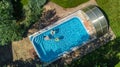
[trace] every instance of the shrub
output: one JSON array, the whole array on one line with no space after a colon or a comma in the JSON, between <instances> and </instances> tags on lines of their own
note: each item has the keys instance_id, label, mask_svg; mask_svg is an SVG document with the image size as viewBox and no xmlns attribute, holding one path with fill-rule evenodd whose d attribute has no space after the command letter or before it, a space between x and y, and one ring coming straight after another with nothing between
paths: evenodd
<instances>
[{"instance_id":1,"label":"shrub","mask_svg":"<svg viewBox=\"0 0 120 67\"><path fill-rule=\"evenodd\" d=\"M4 45L9 42L21 39L24 34L31 24L38 20L42 11L42 5L47 1L45 0L1 0L0 3L0 7L1 5L0 10L0 45Z\"/></svg>"},{"instance_id":2,"label":"shrub","mask_svg":"<svg viewBox=\"0 0 120 67\"><path fill-rule=\"evenodd\" d=\"M29 27L29 26L32 23L35 22L36 20L38 20L41 14L42 11L42 8L41 8L43 4L46 2L46 0L29 0L29 1L26 0L22 0L21 3L23 3L23 10L24 10L25 16L24 20L20 23L23 24L25 27ZM23 2L26 2L26 3L23 3ZM28 3L27 2L28 2ZM26 4L27 3L27 4Z\"/></svg>"},{"instance_id":3,"label":"shrub","mask_svg":"<svg viewBox=\"0 0 120 67\"><path fill-rule=\"evenodd\" d=\"M10 1L6 0L2 0L1 2L0 0L0 7L1 5L0 10L0 45L4 45L4 44L14 40L17 40L21 38L21 35L22 31L17 29L19 29L19 26L17 26L16 21L12 15L13 11L13 9Z\"/></svg>"}]
</instances>

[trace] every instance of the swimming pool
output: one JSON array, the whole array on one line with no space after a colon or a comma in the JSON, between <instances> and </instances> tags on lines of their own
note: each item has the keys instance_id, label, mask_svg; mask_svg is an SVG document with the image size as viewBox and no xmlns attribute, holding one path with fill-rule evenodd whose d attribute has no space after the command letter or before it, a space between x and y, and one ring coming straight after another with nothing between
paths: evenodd
<instances>
[{"instance_id":1,"label":"swimming pool","mask_svg":"<svg viewBox=\"0 0 120 67\"><path fill-rule=\"evenodd\" d=\"M79 46L81 46L83 43L88 41L90 37L90 35L88 34L86 29L79 17L73 17L69 19L68 20L63 22L63 23L58 25L43 32L42 32L35 36L33 35L34 36L30 36L30 39L33 44L34 47L37 53L40 58L41 61L44 62L50 62L56 59L65 53L65 52L70 51L71 51L72 48ZM46 36L50 37L47 39L45 39L45 35ZM54 34L51 34L51 30L52 32L54 29Z\"/></svg>"}]
</instances>

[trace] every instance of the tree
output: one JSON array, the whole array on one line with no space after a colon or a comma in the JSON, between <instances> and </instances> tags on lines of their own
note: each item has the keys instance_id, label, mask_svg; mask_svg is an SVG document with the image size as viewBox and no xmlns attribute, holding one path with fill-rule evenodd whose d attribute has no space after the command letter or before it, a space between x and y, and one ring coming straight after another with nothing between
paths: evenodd
<instances>
[{"instance_id":1,"label":"tree","mask_svg":"<svg viewBox=\"0 0 120 67\"><path fill-rule=\"evenodd\" d=\"M46 0L21 0L21 3L23 3L23 10L25 14L25 18L23 19L26 19L22 21L21 24L24 24L24 26L29 27L30 24L38 20L40 17L42 10L42 6L45 4ZM25 2L26 2L26 3L25 4Z\"/></svg>"},{"instance_id":2,"label":"tree","mask_svg":"<svg viewBox=\"0 0 120 67\"><path fill-rule=\"evenodd\" d=\"M0 45L4 45L9 42L21 39L24 34L31 24L39 19L42 9L42 5L47 1L45 0L0 0ZM18 9L19 8L21 9ZM18 13L20 14L17 14Z\"/></svg>"},{"instance_id":3,"label":"tree","mask_svg":"<svg viewBox=\"0 0 120 67\"><path fill-rule=\"evenodd\" d=\"M21 35L20 37L21 34L20 35L18 28L19 30L19 26L17 25L15 20L13 16L12 15L13 11L12 4L11 5L10 0L3 0L1 1L0 2L0 7L1 5L0 10L0 45L3 45L14 40L17 40L21 38ZM21 32L21 30L19 31Z\"/></svg>"}]
</instances>

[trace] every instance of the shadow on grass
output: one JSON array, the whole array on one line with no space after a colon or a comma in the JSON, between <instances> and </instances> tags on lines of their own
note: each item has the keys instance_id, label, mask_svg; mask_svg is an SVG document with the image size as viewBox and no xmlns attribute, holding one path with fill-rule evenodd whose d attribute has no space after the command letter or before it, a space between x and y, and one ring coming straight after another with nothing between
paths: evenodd
<instances>
[{"instance_id":1,"label":"shadow on grass","mask_svg":"<svg viewBox=\"0 0 120 67\"><path fill-rule=\"evenodd\" d=\"M13 66L14 67L41 67L42 66L40 62L41 61L37 61L32 59L28 59L25 61L24 62L21 58L20 60L15 60L17 61L12 62L9 64L7 64L11 67Z\"/></svg>"},{"instance_id":2,"label":"shadow on grass","mask_svg":"<svg viewBox=\"0 0 120 67\"><path fill-rule=\"evenodd\" d=\"M52 24L57 21L59 20L57 19L61 18L56 15L56 10L55 9L51 9L49 10L45 10L42 15L40 19L38 25L40 26L37 28L41 29L45 28L47 26Z\"/></svg>"},{"instance_id":3,"label":"shadow on grass","mask_svg":"<svg viewBox=\"0 0 120 67\"><path fill-rule=\"evenodd\" d=\"M25 61L21 59L19 60L17 60L13 62L5 63L2 65L0 65L0 67L42 67L42 63L39 61L39 62L35 60L29 59L28 59Z\"/></svg>"},{"instance_id":4,"label":"shadow on grass","mask_svg":"<svg viewBox=\"0 0 120 67\"><path fill-rule=\"evenodd\" d=\"M60 16L59 18L56 14L56 10L55 9L51 9L49 10L44 10L39 20L40 21L38 21L35 23L30 25L30 27L25 31L27 32L25 32L23 37L26 37L28 35L26 34L31 34L36 33L34 31L30 32L27 30L32 29L30 30L34 29L38 31L54 23L59 20Z\"/></svg>"},{"instance_id":5,"label":"shadow on grass","mask_svg":"<svg viewBox=\"0 0 120 67\"><path fill-rule=\"evenodd\" d=\"M79 67L77 66L84 67L114 67L118 62L119 64L120 59L118 58L120 57L118 53L120 52L120 44L119 46L120 42L120 37L119 37L114 40L110 42L96 50L90 53L78 60L67 66L74 67Z\"/></svg>"},{"instance_id":6,"label":"shadow on grass","mask_svg":"<svg viewBox=\"0 0 120 67\"><path fill-rule=\"evenodd\" d=\"M12 48L13 50L12 45L10 42L9 44L3 45L5 46L0 46L0 67L41 67L42 65L42 63L35 52L34 49L31 49L30 52L32 54L30 54L32 57L28 59L24 60L22 58L18 60L13 61L13 53ZM14 53L14 55L15 55L15 54Z\"/></svg>"},{"instance_id":7,"label":"shadow on grass","mask_svg":"<svg viewBox=\"0 0 120 67\"><path fill-rule=\"evenodd\" d=\"M10 42L9 44L4 46L0 46L0 65L4 65L4 64L12 62L13 58L12 51L12 46Z\"/></svg>"},{"instance_id":8,"label":"shadow on grass","mask_svg":"<svg viewBox=\"0 0 120 67\"><path fill-rule=\"evenodd\" d=\"M97 6L95 7L97 7L101 10L105 17L108 23L108 28L110 26L110 22L108 16L105 11L101 8Z\"/></svg>"},{"instance_id":9,"label":"shadow on grass","mask_svg":"<svg viewBox=\"0 0 120 67\"><path fill-rule=\"evenodd\" d=\"M33 53L35 52L29 51L34 54L34 58L31 58L24 61L25 60L21 59L13 61L13 55L12 51L13 53L12 49L12 45L10 42L9 44L4 46L0 46L0 67L41 67L42 65L42 64L39 59L37 55L35 54Z\"/></svg>"}]
</instances>

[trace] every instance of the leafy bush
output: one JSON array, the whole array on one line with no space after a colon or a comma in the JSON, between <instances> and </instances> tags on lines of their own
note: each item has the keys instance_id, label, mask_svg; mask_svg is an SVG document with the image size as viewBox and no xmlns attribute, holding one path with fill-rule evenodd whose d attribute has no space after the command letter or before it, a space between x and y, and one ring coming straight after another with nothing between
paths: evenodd
<instances>
[{"instance_id":1,"label":"leafy bush","mask_svg":"<svg viewBox=\"0 0 120 67\"><path fill-rule=\"evenodd\" d=\"M46 2L46 0L29 0L29 1L26 0L22 0L21 3L23 3L23 10L24 10L25 16L24 20L20 23L25 25L25 27L28 27L32 23L39 19L40 16L42 11L42 8L41 8L43 4ZM24 3L22 2L26 2L27 4ZM28 2L28 3L27 3Z\"/></svg>"},{"instance_id":2,"label":"leafy bush","mask_svg":"<svg viewBox=\"0 0 120 67\"><path fill-rule=\"evenodd\" d=\"M2 0L1 2L0 0L0 7L1 5L0 10L0 45L4 45L6 43L11 41L20 39L21 37L20 38L22 31L17 29L19 29L19 26L17 26L16 22L13 16L12 17L13 10L12 6L10 2L6 0Z\"/></svg>"},{"instance_id":3,"label":"leafy bush","mask_svg":"<svg viewBox=\"0 0 120 67\"><path fill-rule=\"evenodd\" d=\"M42 5L47 1L45 0L1 0L0 3L0 7L1 5L0 10L0 45L4 45L9 42L21 39L24 34L31 24L39 19L42 9Z\"/></svg>"}]
</instances>

